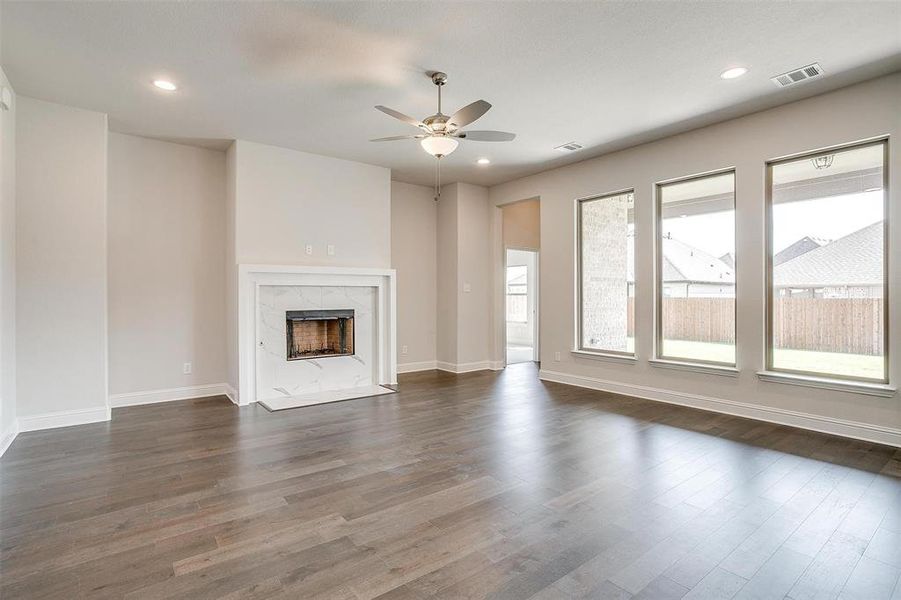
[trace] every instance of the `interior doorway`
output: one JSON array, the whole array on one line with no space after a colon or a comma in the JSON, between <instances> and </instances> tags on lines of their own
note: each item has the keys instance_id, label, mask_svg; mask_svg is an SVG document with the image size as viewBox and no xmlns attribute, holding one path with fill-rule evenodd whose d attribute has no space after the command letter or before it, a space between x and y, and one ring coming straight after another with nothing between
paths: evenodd
<instances>
[{"instance_id":1,"label":"interior doorway","mask_svg":"<svg viewBox=\"0 0 901 600\"><path fill-rule=\"evenodd\" d=\"M538 361L539 356L538 321L539 316L538 305L538 251L507 248L505 256L505 312L506 364Z\"/></svg>"}]
</instances>

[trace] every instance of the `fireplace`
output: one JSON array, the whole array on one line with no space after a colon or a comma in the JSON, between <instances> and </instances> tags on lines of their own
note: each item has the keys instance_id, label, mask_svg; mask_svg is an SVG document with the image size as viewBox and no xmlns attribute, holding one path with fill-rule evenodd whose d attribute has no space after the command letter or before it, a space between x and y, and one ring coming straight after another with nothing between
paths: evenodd
<instances>
[{"instance_id":1,"label":"fireplace","mask_svg":"<svg viewBox=\"0 0 901 600\"><path fill-rule=\"evenodd\" d=\"M342 309L340 310L316 310L286 311L287 361L327 357L350 356L354 354L354 309Z\"/></svg>"}]
</instances>

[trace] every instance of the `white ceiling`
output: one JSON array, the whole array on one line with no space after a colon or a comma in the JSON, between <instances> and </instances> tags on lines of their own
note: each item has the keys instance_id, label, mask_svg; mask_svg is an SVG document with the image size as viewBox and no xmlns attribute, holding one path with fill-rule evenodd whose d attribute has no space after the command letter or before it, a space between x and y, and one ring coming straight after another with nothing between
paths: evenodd
<instances>
[{"instance_id":1,"label":"white ceiling","mask_svg":"<svg viewBox=\"0 0 901 600\"><path fill-rule=\"evenodd\" d=\"M108 113L112 130L223 148L224 140L239 138L390 167L395 179L431 185L435 166L414 140L373 144L367 139L416 132L372 108L380 103L420 118L435 113L434 87L424 73L440 69L450 76L444 95L445 114L482 97L495 107L469 129L498 129L519 134L512 143L466 142L442 163L444 180L490 185L625 146L826 91L901 68L901 2L684 2L524 3L329 2L313 3L89 2L2 2L2 64L17 93ZM816 61L826 70L827 78L779 90L768 77ZM748 76L723 82L718 73L734 64L750 67ZM155 78L169 78L181 86L175 94L158 91L149 84ZM574 140L587 149L565 156L552 148ZM487 167L474 164L481 155L493 160Z\"/></svg>"}]
</instances>

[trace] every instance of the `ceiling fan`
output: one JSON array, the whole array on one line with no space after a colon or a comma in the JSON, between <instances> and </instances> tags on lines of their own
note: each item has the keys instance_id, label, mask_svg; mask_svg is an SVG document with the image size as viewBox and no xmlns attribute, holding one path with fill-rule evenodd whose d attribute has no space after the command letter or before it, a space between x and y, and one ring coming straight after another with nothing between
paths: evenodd
<instances>
[{"instance_id":1,"label":"ceiling fan","mask_svg":"<svg viewBox=\"0 0 901 600\"><path fill-rule=\"evenodd\" d=\"M462 108L449 116L442 114L441 90L447 81L447 75L442 72L431 73L431 80L438 88L438 112L420 121L400 112L381 105L374 107L379 111L420 129L421 133L414 135L404 135L378 138L369 141L378 142L412 139L418 139L423 149L436 158L436 201L440 195L440 160L449 155L456 149L460 140L487 142L503 142L512 141L516 136L512 133L486 130L476 131L462 131L461 129L477 120L491 108L491 104L483 100L478 100Z\"/></svg>"}]
</instances>

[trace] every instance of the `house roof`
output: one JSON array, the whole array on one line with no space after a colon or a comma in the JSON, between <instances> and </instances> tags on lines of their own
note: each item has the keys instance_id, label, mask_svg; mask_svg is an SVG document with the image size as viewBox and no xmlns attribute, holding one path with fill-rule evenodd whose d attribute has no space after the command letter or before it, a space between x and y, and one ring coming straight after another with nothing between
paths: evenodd
<instances>
[{"instance_id":1,"label":"house roof","mask_svg":"<svg viewBox=\"0 0 901 600\"><path fill-rule=\"evenodd\" d=\"M859 285L883 285L883 222L879 221L825 245L802 254L775 267L774 272L774 287L814 287Z\"/></svg>"},{"instance_id":2,"label":"house roof","mask_svg":"<svg viewBox=\"0 0 901 600\"><path fill-rule=\"evenodd\" d=\"M777 266L805 253L828 244L830 240L826 240L809 236L805 236L775 254L773 260L773 264Z\"/></svg>"},{"instance_id":3,"label":"house roof","mask_svg":"<svg viewBox=\"0 0 901 600\"><path fill-rule=\"evenodd\" d=\"M720 259L704 251L678 240L670 238L666 242L663 264L663 281L669 282L709 283L716 284L735 284L734 270L727 264ZM628 281L634 283L634 269L633 250L630 246Z\"/></svg>"}]
</instances>

